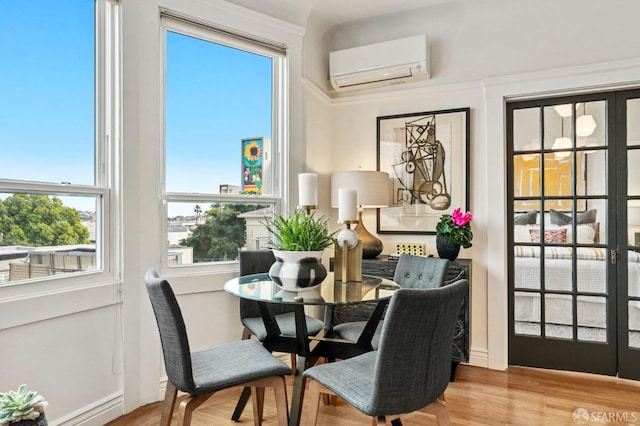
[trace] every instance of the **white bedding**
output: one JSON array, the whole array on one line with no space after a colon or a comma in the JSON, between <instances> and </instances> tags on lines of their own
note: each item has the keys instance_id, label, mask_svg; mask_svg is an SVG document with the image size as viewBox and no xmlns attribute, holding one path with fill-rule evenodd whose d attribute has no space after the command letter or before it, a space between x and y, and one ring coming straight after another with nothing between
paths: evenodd
<instances>
[{"instance_id":1,"label":"white bedding","mask_svg":"<svg viewBox=\"0 0 640 426\"><path fill-rule=\"evenodd\" d=\"M606 324L606 276L607 254L604 248L579 247L575 252L569 247L545 247L545 290L550 291L570 291L572 284L572 259L575 253L577 260L577 292L599 293L604 296L578 296L577 313L579 327L604 328ZM535 293L518 292L518 289L540 289L540 247L530 246L516 246L515 251L515 320L530 323L540 323L540 295ZM547 294L545 301L546 323L570 326L572 322L573 312L571 295ZM629 284L629 295L640 296L640 253L630 251L627 255ZM630 330L640 330L640 302L631 301L629 305ZM619 261L623 260L620 255Z\"/></svg>"}]
</instances>

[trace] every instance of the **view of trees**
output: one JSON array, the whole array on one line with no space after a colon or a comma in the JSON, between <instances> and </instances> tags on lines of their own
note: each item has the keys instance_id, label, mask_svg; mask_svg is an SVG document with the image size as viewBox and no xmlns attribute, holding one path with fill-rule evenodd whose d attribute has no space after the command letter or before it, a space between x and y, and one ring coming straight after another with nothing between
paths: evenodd
<instances>
[{"instance_id":1,"label":"view of trees","mask_svg":"<svg viewBox=\"0 0 640 426\"><path fill-rule=\"evenodd\" d=\"M15 194L0 202L0 245L50 246L80 244L89 244L89 230L81 223L79 213L76 209L64 205L58 197L50 197L46 195L28 194Z\"/></svg>"},{"instance_id":2,"label":"view of trees","mask_svg":"<svg viewBox=\"0 0 640 426\"><path fill-rule=\"evenodd\" d=\"M209 210L204 213L203 222L196 227L191 236L181 241L181 245L193 248L194 262L205 262L229 260L236 259L238 248L243 246L245 242L245 220L236 216L242 213L255 210L265 206L253 204L227 204L221 205L213 204Z\"/></svg>"}]
</instances>

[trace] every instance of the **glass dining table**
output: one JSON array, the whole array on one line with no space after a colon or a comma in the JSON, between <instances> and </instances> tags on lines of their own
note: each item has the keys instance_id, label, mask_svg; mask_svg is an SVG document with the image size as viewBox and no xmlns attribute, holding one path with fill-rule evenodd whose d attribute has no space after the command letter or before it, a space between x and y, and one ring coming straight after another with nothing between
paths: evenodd
<instances>
[{"instance_id":1,"label":"glass dining table","mask_svg":"<svg viewBox=\"0 0 640 426\"><path fill-rule=\"evenodd\" d=\"M346 282L334 280L334 275L330 272L321 284L312 289L295 292L284 290L271 280L268 274L257 274L238 277L226 282L224 288L229 294L242 298L257 301L268 334L262 343L268 350L273 351L288 345L290 353L297 353L297 359L290 413L289 425L299 425L304 394L305 381L303 377L304 370L315 364L319 358L324 357L332 360L349 358L372 350L371 341L380 320L393 293L399 286L391 280L363 275L361 282ZM351 341L335 337L332 332L334 311L337 306L364 304L363 303L375 304L373 311L358 341ZM285 336L281 334L276 321L268 308L268 304L287 304L293 306L296 326L296 336ZM313 305L324 307L324 328L316 336L309 336L306 325L304 307ZM232 418L237 421L250 395L250 391L245 389Z\"/></svg>"}]
</instances>

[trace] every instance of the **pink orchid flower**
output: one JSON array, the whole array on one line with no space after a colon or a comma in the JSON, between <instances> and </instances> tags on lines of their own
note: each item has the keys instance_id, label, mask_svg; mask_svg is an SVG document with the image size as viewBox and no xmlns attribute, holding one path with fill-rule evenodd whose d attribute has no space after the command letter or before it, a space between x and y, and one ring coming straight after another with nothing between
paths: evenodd
<instances>
[{"instance_id":1,"label":"pink orchid flower","mask_svg":"<svg viewBox=\"0 0 640 426\"><path fill-rule=\"evenodd\" d=\"M453 211L452 216L452 220L454 224L460 227L464 226L470 222L472 220L473 216L471 212L467 211L467 212L463 214L461 210L461 208L457 208Z\"/></svg>"}]
</instances>

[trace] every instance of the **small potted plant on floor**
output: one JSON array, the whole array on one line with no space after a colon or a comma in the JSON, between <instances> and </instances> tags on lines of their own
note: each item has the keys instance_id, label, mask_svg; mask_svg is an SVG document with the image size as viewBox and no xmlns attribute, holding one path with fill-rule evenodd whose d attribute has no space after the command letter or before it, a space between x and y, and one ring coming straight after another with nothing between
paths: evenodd
<instances>
[{"instance_id":1,"label":"small potted plant on floor","mask_svg":"<svg viewBox=\"0 0 640 426\"><path fill-rule=\"evenodd\" d=\"M28 391L27 386L24 384L19 387L17 391L12 390L4 393L0 393L0 426L47 426L48 424L44 413L47 403L42 396L33 391Z\"/></svg>"},{"instance_id":2,"label":"small potted plant on floor","mask_svg":"<svg viewBox=\"0 0 640 426\"><path fill-rule=\"evenodd\" d=\"M265 225L274 238L272 248L276 261L269 271L270 275L275 282L286 290L297 291L313 288L321 283L327 275L326 270L321 262L324 249L332 245L334 233L330 233L328 229L328 219L324 217L316 218L315 213L307 214L301 210L297 210L294 214L288 217L277 215Z\"/></svg>"}]
</instances>

